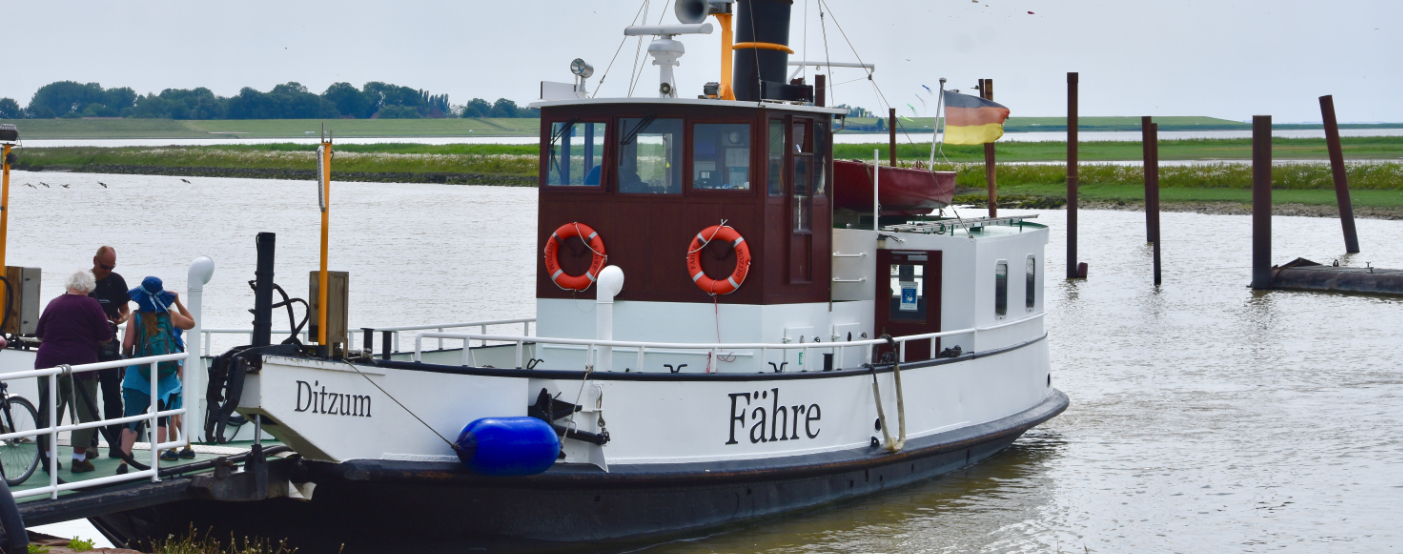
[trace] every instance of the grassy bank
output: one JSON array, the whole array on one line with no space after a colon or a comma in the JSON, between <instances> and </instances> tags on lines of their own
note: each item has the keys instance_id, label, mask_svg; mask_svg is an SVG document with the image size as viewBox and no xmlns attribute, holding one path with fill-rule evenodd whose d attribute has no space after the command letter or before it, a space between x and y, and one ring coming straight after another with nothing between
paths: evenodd
<instances>
[{"instance_id":1,"label":"grassy bank","mask_svg":"<svg viewBox=\"0 0 1403 554\"><path fill-rule=\"evenodd\" d=\"M23 138L36 139L205 138L281 138L319 136L323 122L337 137L420 137L473 136L535 136L539 131L539 120L532 118L407 119L251 120L195 120L117 119L56 119L0 120L17 126Z\"/></svg>"},{"instance_id":2,"label":"grassy bank","mask_svg":"<svg viewBox=\"0 0 1403 554\"><path fill-rule=\"evenodd\" d=\"M17 169L36 171L62 171L300 179L314 178L313 145L283 143L277 144L188 147L99 147L27 148L19 150ZM336 179L346 181L417 182L535 186L539 160L537 145L468 145L372 144L364 145L338 145L334 166ZM1165 202L1249 202L1252 172L1248 163L1209 163L1161 167L1161 196ZM1403 210L1403 162L1375 161L1349 164L1347 171L1356 206ZM1272 168L1276 202L1334 205L1333 182L1328 164L1280 164ZM1092 200L1134 204L1143 198L1143 167L1096 162L1081 165L1082 197ZM1054 200L1065 197L1066 166L1054 163L1002 163L998 169L998 183L1003 197L1024 196ZM982 190L985 186L982 156L972 152L962 156L957 150L950 158L971 162L939 165L938 169L956 170L958 187L969 191ZM1162 157L1180 147L1185 154L1209 152L1250 155L1250 145L1231 140L1185 142L1189 145L1166 144L1161 150ZM1039 143L1006 143L1001 162L1035 161L1063 153ZM1348 138L1347 153L1359 158L1361 152L1403 152L1403 137ZM1282 139L1278 151L1324 154L1322 145L1308 139ZM1110 143L1102 155L1114 156L1130 147L1125 143ZM901 151L911 160L918 150ZM851 154L841 145L836 154Z\"/></svg>"}]
</instances>

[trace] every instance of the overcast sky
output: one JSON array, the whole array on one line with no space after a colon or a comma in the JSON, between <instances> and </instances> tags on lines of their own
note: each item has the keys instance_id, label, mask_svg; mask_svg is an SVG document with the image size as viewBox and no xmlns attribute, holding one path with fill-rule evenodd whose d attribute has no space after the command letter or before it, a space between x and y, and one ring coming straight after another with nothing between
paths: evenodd
<instances>
[{"instance_id":1,"label":"overcast sky","mask_svg":"<svg viewBox=\"0 0 1403 554\"><path fill-rule=\"evenodd\" d=\"M968 89L980 78L994 78L996 98L1018 116L1065 116L1065 72L1080 71L1082 115L1204 115L1244 121L1255 114L1272 114L1277 122L1320 121L1317 96L1333 93L1341 122L1403 121L1403 0L1312 2L1296 0L1207 1L1187 0L826 0L832 12L827 19L827 54L832 60L876 63L876 84L906 114L922 83L934 88L942 75L956 88ZM226 97L247 85L263 90L294 80L319 93L335 82L382 81L449 94L451 102L505 97L524 103L536 98L540 80L569 81L568 62L579 56L595 65L594 89L641 4L638 0L415 1L312 0L238 1L143 0L135 2L47 0L40 2L6 2L3 13L6 43L0 94L26 104L39 86L61 79L133 87L138 93L205 86ZM717 80L719 35L682 37L688 51L678 71L679 87L686 96L700 93L702 83ZM816 0L795 0L791 40L798 59L824 59L824 42ZM599 96L626 96L637 42L628 40ZM872 86L860 80L835 88L836 102L881 108ZM649 20L675 22L670 1L652 0ZM648 65L636 94L656 94L658 68ZM836 70L831 82L840 83L863 76L856 70ZM857 52L852 51L834 23L841 25Z\"/></svg>"}]
</instances>

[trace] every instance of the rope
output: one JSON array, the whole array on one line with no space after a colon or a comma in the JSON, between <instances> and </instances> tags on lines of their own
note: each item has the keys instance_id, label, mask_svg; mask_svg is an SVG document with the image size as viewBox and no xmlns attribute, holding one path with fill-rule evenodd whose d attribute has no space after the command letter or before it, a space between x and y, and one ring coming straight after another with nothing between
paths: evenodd
<instances>
[{"instance_id":1,"label":"rope","mask_svg":"<svg viewBox=\"0 0 1403 554\"><path fill-rule=\"evenodd\" d=\"M706 247L720 230L722 228L730 228L727 224L728 220L726 219L722 219L720 224L713 231L710 237L704 240L698 248L687 252L688 255L699 252Z\"/></svg>"},{"instance_id":2,"label":"rope","mask_svg":"<svg viewBox=\"0 0 1403 554\"><path fill-rule=\"evenodd\" d=\"M626 35L621 41L614 55L600 79L593 94L590 95L591 98L596 97L608 75L610 70L627 39ZM638 21L639 14L641 14L644 6L647 4L647 0L644 0L643 4L633 20L630 24L631 26ZM641 44L641 36L640 38L640 46Z\"/></svg>"},{"instance_id":3,"label":"rope","mask_svg":"<svg viewBox=\"0 0 1403 554\"><path fill-rule=\"evenodd\" d=\"M875 365L869 365L873 380L872 387L885 442L883 448L888 451L894 453L901 451L906 441L906 429L904 413L904 398L900 372L900 359L899 348L893 338L889 335L881 336L892 346L895 357L893 369L897 395L897 404L899 424L899 438L893 442L887 423L880 394Z\"/></svg>"},{"instance_id":4,"label":"rope","mask_svg":"<svg viewBox=\"0 0 1403 554\"><path fill-rule=\"evenodd\" d=\"M833 77L833 71L826 32L825 14L824 9L824 5L820 0L819 5L820 20L822 33L824 44L825 61L828 68L828 76ZM829 85L829 95L830 104L837 105L837 101L833 89L835 85Z\"/></svg>"},{"instance_id":5,"label":"rope","mask_svg":"<svg viewBox=\"0 0 1403 554\"><path fill-rule=\"evenodd\" d=\"M578 222L573 222L573 224L578 236L588 249L595 255L605 258L607 264L607 255L606 255L595 250L588 244L591 242L582 232L579 228Z\"/></svg>"},{"instance_id":6,"label":"rope","mask_svg":"<svg viewBox=\"0 0 1403 554\"><path fill-rule=\"evenodd\" d=\"M458 452L460 449L454 442L450 441L403 404L386 391L362 372L353 364L343 359L339 361L352 368L356 373L360 375L392 401L398 405L407 413L450 447L453 451Z\"/></svg>"},{"instance_id":7,"label":"rope","mask_svg":"<svg viewBox=\"0 0 1403 554\"><path fill-rule=\"evenodd\" d=\"M577 391L577 395L574 404L578 409L583 391L594 369L594 364L587 364L579 390ZM577 410L572 410L570 419L567 426L567 435L571 432L575 431L575 415Z\"/></svg>"}]
</instances>

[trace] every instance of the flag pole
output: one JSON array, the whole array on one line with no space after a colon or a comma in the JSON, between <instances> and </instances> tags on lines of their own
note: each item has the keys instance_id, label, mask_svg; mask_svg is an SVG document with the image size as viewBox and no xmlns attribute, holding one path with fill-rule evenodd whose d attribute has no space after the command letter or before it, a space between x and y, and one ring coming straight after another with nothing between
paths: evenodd
<instances>
[{"instance_id":1,"label":"flag pole","mask_svg":"<svg viewBox=\"0 0 1403 554\"><path fill-rule=\"evenodd\" d=\"M874 149L873 187L874 220L873 225L873 231L880 231L880 226L879 222L880 218L879 191L880 157L880 149Z\"/></svg>"},{"instance_id":2,"label":"flag pole","mask_svg":"<svg viewBox=\"0 0 1403 554\"><path fill-rule=\"evenodd\" d=\"M318 297L318 335L317 340L324 356L331 356L331 351L327 343L328 297L328 267L330 179L332 152L332 142L324 132L319 152L321 201L321 234Z\"/></svg>"},{"instance_id":3,"label":"flag pole","mask_svg":"<svg viewBox=\"0 0 1403 554\"><path fill-rule=\"evenodd\" d=\"M933 125L932 142L929 166L928 168L933 171L936 154L937 139L939 135L941 120L941 112L943 105L944 85L947 80L943 77L939 79L940 87L940 93L938 97L935 124Z\"/></svg>"}]
</instances>

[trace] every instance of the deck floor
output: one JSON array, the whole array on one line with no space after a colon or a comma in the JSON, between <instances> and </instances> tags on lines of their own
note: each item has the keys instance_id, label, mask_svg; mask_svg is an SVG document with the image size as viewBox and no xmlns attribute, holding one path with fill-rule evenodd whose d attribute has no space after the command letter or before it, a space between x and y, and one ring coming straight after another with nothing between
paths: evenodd
<instances>
[{"instance_id":1,"label":"deck floor","mask_svg":"<svg viewBox=\"0 0 1403 554\"><path fill-rule=\"evenodd\" d=\"M60 482L79 482L97 478L114 476L121 463L120 459L107 457L107 446L100 447L101 457L90 460L95 467L95 471L74 474L71 470L73 461L71 447L60 444L58 450L59 459L62 466L58 471ZM194 459L180 459L176 461L160 461L160 467L167 468L213 459L223 456L230 456L248 452L252 445L252 441L231 443L224 445L191 445L196 454ZM27 480L19 485L10 487L13 494L49 485L49 474L44 472L41 464ZM133 459L146 464L149 459L149 445L145 443L137 443L133 449ZM18 499L19 503L48 499L48 496L41 495ZM264 440L265 448L279 443L273 441ZM64 496L82 491L62 491L59 496ZM132 483L143 482L139 479L132 479ZM135 467L130 467L129 471L136 471Z\"/></svg>"}]
</instances>

